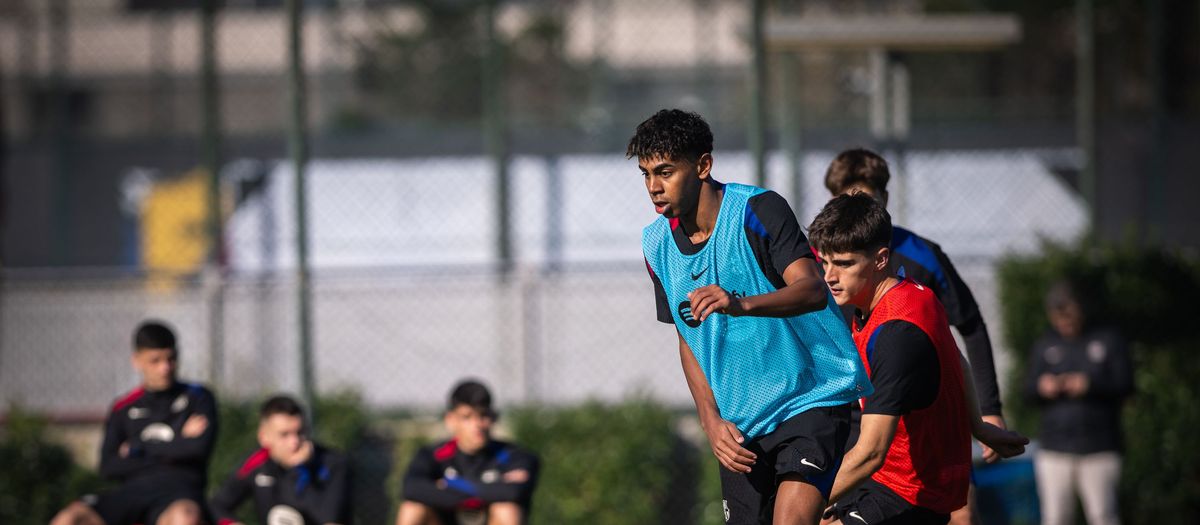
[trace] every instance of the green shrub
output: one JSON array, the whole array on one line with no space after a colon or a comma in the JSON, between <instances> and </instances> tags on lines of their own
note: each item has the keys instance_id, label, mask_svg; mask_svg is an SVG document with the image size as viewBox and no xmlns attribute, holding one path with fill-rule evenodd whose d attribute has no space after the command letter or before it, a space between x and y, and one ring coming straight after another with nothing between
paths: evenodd
<instances>
[{"instance_id":1,"label":"green shrub","mask_svg":"<svg viewBox=\"0 0 1200 525\"><path fill-rule=\"evenodd\" d=\"M47 523L54 514L80 495L96 491L102 486L98 476L76 464L67 449L47 441L47 422L44 418L28 413L17 407L11 407L8 412L0 445L0 523L15 525Z\"/></svg>"},{"instance_id":2,"label":"green shrub","mask_svg":"<svg viewBox=\"0 0 1200 525\"><path fill-rule=\"evenodd\" d=\"M1022 398L1030 347L1048 328L1042 304L1043 293L1057 279L1069 279L1082 292L1096 321L1119 328L1131 342L1135 369L1135 392L1123 415L1126 445L1122 495L1123 512L1130 523L1155 522L1200 511L1200 452L1188 443L1200 428L1200 413L1193 405L1200 396L1200 361L1194 357L1200 338L1192 326L1191 306L1200 293L1200 261L1166 250L1141 248L1133 244L1101 245L1086 243L1081 247L1047 245L1040 256L1007 259L998 266L1004 335L1014 358L1006 409L1014 426L1030 435L1037 435L1036 411Z\"/></svg>"},{"instance_id":3,"label":"green shrub","mask_svg":"<svg viewBox=\"0 0 1200 525\"><path fill-rule=\"evenodd\" d=\"M516 443L539 454L542 470L531 513L531 524L564 524L627 525L694 522L698 478L698 451L674 431L675 416L667 409L650 401L638 399L611 406L594 402L570 408L533 408L516 410L510 415Z\"/></svg>"}]
</instances>

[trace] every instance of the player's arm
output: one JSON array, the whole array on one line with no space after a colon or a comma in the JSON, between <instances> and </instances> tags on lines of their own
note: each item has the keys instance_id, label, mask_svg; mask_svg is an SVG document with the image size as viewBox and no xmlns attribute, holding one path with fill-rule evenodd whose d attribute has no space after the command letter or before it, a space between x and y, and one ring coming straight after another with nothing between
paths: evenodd
<instances>
[{"instance_id":1,"label":"player's arm","mask_svg":"<svg viewBox=\"0 0 1200 525\"><path fill-rule=\"evenodd\" d=\"M865 398L858 442L845 455L831 491L831 502L836 502L855 488L883 465L895 434L900 417L912 411L928 407L936 400L941 381L937 351L929 337L917 326L906 321L890 320L881 325L871 337L874 342L874 350L868 356L874 393Z\"/></svg>"},{"instance_id":2,"label":"player's arm","mask_svg":"<svg viewBox=\"0 0 1200 525\"><path fill-rule=\"evenodd\" d=\"M475 497L473 486L465 481L450 484L444 481L430 450L422 449L415 455L406 472L403 483L402 496L404 500L418 502L437 509L452 510L464 504Z\"/></svg>"},{"instance_id":3,"label":"player's arm","mask_svg":"<svg viewBox=\"0 0 1200 525\"><path fill-rule=\"evenodd\" d=\"M206 389L196 396L192 411L181 428L176 429L177 438L169 442L153 442L146 445L146 456L179 463L192 462L206 462L215 444L217 432L217 413L215 399Z\"/></svg>"},{"instance_id":4,"label":"player's arm","mask_svg":"<svg viewBox=\"0 0 1200 525\"><path fill-rule=\"evenodd\" d=\"M963 338L966 353L971 365L973 379L976 386L981 412L987 421L1003 427L1002 408L994 361L991 341L982 314L972 293L957 271L947 255L935 244L931 243L931 247L946 279L947 287L937 286L932 287L945 309L949 323L957 329Z\"/></svg>"},{"instance_id":5,"label":"player's arm","mask_svg":"<svg viewBox=\"0 0 1200 525\"><path fill-rule=\"evenodd\" d=\"M1029 440L1016 432L1010 431L983 420L977 400L976 393L971 374L971 366L965 358L959 355L964 384L963 392L972 434L983 446L983 457L987 463L993 463L1003 458L1013 457L1022 453Z\"/></svg>"},{"instance_id":6,"label":"player's arm","mask_svg":"<svg viewBox=\"0 0 1200 525\"><path fill-rule=\"evenodd\" d=\"M715 285L700 288L689 294L693 314L701 321L713 313L767 317L790 317L823 309L828 305L828 291L817 266L811 249L787 201L772 191L755 196L748 204L747 215L747 238L762 269L776 287L774 291L764 294L739 298Z\"/></svg>"},{"instance_id":7,"label":"player's arm","mask_svg":"<svg viewBox=\"0 0 1200 525\"><path fill-rule=\"evenodd\" d=\"M882 466L892 442L899 420L899 415L873 414L862 414L859 438L853 447L844 455L830 494L829 502L836 502L861 484Z\"/></svg>"},{"instance_id":8,"label":"player's arm","mask_svg":"<svg viewBox=\"0 0 1200 525\"><path fill-rule=\"evenodd\" d=\"M496 483L479 484L478 489L478 497L487 503L504 502L519 502L528 501L535 489L539 470L539 461L536 456L519 451L514 453L512 461L505 469L500 481Z\"/></svg>"},{"instance_id":9,"label":"player's arm","mask_svg":"<svg viewBox=\"0 0 1200 525\"><path fill-rule=\"evenodd\" d=\"M749 473L756 459L756 455L743 447L744 438L736 426L721 417L713 392L694 354L681 334L678 334L680 357L686 381L696 406L700 423L708 438L713 452L723 467L734 472Z\"/></svg>"},{"instance_id":10,"label":"player's arm","mask_svg":"<svg viewBox=\"0 0 1200 525\"><path fill-rule=\"evenodd\" d=\"M240 476L235 471L210 499L209 507L213 515L217 520L218 525L241 525L236 516L236 510L250 495L252 491L252 482L253 476Z\"/></svg>"},{"instance_id":11,"label":"player's arm","mask_svg":"<svg viewBox=\"0 0 1200 525\"><path fill-rule=\"evenodd\" d=\"M782 275L787 285L769 293L739 298L717 285L711 285L696 289L688 295L693 311L698 313L697 319L702 321L713 313L721 313L736 316L779 317L791 317L819 310L827 305L826 289L818 271L815 261L810 258L801 258L790 264Z\"/></svg>"},{"instance_id":12,"label":"player's arm","mask_svg":"<svg viewBox=\"0 0 1200 525\"><path fill-rule=\"evenodd\" d=\"M327 465L330 471L330 477L324 483L318 493L317 500L313 513L317 522L327 525L349 523L351 514L350 502L349 465L344 456L339 456L336 461L330 461Z\"/></svg>"},{"instance_id":13,"label":"player's arm","mask_svg":"<svg viewBox=\"0 0 1200 525\"><path fill-rule=\"evenodd\" d=\"M102 441L100 456L100 473L102 477L112 480L120 480L130 475L155 464L155 462L144 456L140 448L133 446L129 437L125 435L124 426L121 424L126 412L113 410L106 421L104 437Z\"/></svg>"}]
</instances>

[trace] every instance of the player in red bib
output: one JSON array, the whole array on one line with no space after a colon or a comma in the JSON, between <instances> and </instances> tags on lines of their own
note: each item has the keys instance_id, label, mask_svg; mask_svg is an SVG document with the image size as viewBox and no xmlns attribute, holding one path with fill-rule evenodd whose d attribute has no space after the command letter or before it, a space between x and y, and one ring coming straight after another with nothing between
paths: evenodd
<instances>
[{"instance_id":1,"label":"player in red bib","mask_svg":"<svg viewBox=\"0 0 1200 525\"><path fill-rule=\"evenodd\" d=\"M911 281L896 278L889 268L891 221L884 207L865 194L839 196L829 202L809 227L809 235L822 260L826 281L837 304L855 306L852 335L876 391L862 401L863 413L859 440L846 454L834 482L830 500L836 503L827 514L851 525L891 523L947 524L950 513L966 504L971 459L970 440L972 435L1004 458L1022 453L1028 439L982 421L968 367L950 333L943 307L931 289Z\"/></svg>"}]
</instances>

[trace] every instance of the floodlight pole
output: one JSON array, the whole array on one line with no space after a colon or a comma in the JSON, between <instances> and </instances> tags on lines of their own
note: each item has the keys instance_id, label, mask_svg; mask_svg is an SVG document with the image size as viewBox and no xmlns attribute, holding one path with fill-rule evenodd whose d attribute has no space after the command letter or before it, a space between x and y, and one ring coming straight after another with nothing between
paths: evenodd
<instances>
[{"instance_id":1,"label":"floodlight pole","mask_svg":"<svg viewBox=\"0 0 1200 525\"><path fill-rule=\"evenodd\" d=\"M312 317L307 216L306 170L309 155L307 129L306 94L302 39L303 22L302 17L303 0L287 0L289 49L288 92L289 115L288 136L288 147L293 167L296 223L296 264L300 381L301 394L313 421L317 416L315 401L315 385L312 349Z\"/></svg>"}]
</instances>

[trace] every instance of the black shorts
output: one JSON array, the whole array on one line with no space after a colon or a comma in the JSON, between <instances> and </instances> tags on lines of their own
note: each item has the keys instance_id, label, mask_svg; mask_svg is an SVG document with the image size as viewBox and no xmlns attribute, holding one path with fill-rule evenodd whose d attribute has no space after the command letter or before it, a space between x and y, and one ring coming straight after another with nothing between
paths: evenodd
<instances>
[{"instance_id":1,"label":"black shorts","mask_svg":"<svg viewBox=\"0 0 1200 525\"><path fill-rule=\"evenodd\" d=\"M849 405L810 409L783 422L774 431L749 442L745 447L756 455L758 459L749 474L736 473L720 467L723 503L726 523L771 523L776 493L780 477L799 474L805 482L814 486L827 498L840 465L849 429Z\"/></svg>"},{"instance_id":2,"label":"black shorts","mask_svg":"<svg viewBox=\"0 0 1200 525\"><path fill-rule=\"evenodd\" d=\"M836 512L843 525L943 525L949 522L950 514L942 514L926 508L913 505L885 486L869 478L853 492L839 500L836 505Z\"/></svg>"},{"instance_id":3,"label":"black shorts","mask_svg":"<svg viewBox=\"0 0 1200 525\"><path fill-rule=\"evenodd\" d=\"M203 488L194 482L173 481L160 478L150 478L127 482L115 488L96 495L86 496L82 499L109 525L130 525L139 524L152 525L156 523L160 514L173 503L180 500L191 500L198 504L203 514L205 508Z\"/></svg>"},{"instance_id":4,"label":"black shorts","mask_svg":"<svg viewBox=\"0 0 1200 525\"><path fill-rule=\"evenodd\" d=\"M474 510L460 510L432 509L438 521L439 525L486 525L488 518L488 506ZM528 521L529 509L527 505L522 505L522 512Z\"/></svg>"}]
</instances>

